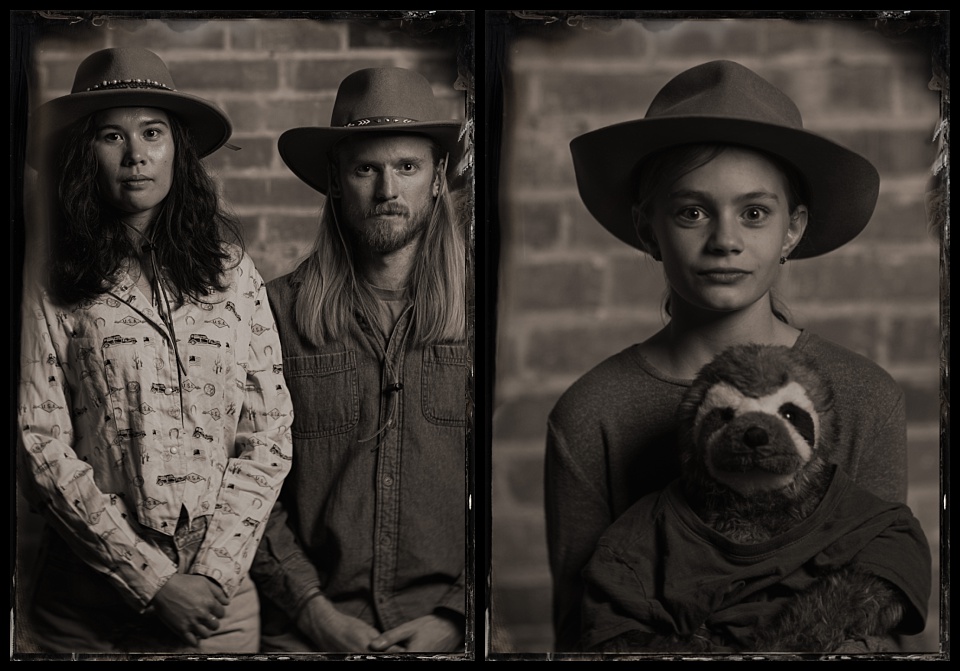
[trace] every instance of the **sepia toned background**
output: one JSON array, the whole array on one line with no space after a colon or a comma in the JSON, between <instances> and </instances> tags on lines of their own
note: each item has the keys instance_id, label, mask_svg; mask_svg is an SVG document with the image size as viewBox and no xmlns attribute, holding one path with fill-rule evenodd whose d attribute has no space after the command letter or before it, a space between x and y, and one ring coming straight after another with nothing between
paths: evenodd
<instances>
[{"instance_id":1,"label":"sepia toned background","mask_svg":"<svg viewBox=\"0 0 960 671\"><path fill-rule=\"evenodd\" d=\"M501 79L487 95L503 96L496 215L500 223L495 385L492 390L491 652L534 653L552 650L550 575L547 560L542 484L546 416L563 390L604 358L652 335L666 322L662 308L665 286L659 264L615 239L588 214L577 193L569 148L571 138L602 126L642 117L653 96L670 78L693 65L719 58L735 59L786 91L803 112L805 126L863 154L878 167L882 180L878 206L869 227L849 245L821 258L787 262L778 291L794 322L874 360L891 373L906 392L909 448L909 504L922 524L933 550L933 590L925 633L906 641L909 651L939 651L940 625L940 292L939 287L941 222L935 219L936 194L928 191L940 147L942 38L943 27L914 20L810 20L753 19L637 20L603 12L557 14L513 12L486 17L487 44L501 47L486 59Z\"/></svg>"},{"instance_id":2,"label":"sepia toned background","mask_svg":"<svg viewBox=\"0 0 960 671\"><path fill-rule=\"evenodd\" d=\"M473 121L475 32L471 12L273 12L218 14L215 18L184 17L182 12L57 14L48 12L16 12L11 21L11 108L23 103L27 110L70 91L78 64L91 52L108 47L142 46L156 52L167 64L178 89L216 102L233 121L233 134L229 142L242 148L237 152L223 147L205 160L220 187L223 201L242 221L244 243L266 282L293 269L312 244L324 197L304 184L283 164L276 147L280 133L295 126L328 125L339 82L349 73L365 67L397 66L417 70L430 81L445 118ZM18 531L10 547L19 570L15 584L17 598L25 593L41 520L11 491ZM461 197L469 206L473 175L466 156L462 167ZM12 237L11 257L17 270L23 230ZM27 100L17 99L16 78L24 78ZM12 280L12 305L17 306L19 276ZM23 131L13 128L12 157ZM19 362L15 347L11 354L12 371ZM16 343L16 306L11 335ZM302 14L305 18L269 18ZM23 179L29 185L29 169Z\"/></svg>"}]
</instances>

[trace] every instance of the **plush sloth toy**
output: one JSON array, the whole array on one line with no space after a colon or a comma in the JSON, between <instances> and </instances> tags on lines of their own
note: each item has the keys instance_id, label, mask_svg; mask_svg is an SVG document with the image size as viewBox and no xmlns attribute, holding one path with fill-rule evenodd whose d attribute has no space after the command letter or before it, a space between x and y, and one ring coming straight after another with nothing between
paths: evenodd
<instances>
[{"instance_id":1,"label":"plush sloth toy","mask_svg":"<svg viewBox=\"0 0 960 671\"><path fill-rule=\"evenodd\" d=\"M628 652L872 652L895 649L891 644L897 634L923 631L930 589L931 559L925 535L907 505L883 501L857 485L829 459L836 436L832 392L813 364L792 348L746 344L728 349L702 369L679 406L681 477L661 492L643 498L617 519L604 535L583 574L585 582L582 647L586 650Z\"/></svg>"}]
</instances>

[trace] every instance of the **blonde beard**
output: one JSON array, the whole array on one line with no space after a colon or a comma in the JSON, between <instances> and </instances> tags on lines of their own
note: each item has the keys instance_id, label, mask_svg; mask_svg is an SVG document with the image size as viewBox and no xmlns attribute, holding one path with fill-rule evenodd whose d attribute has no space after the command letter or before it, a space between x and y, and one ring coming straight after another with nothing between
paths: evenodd
<instances>
[{"instance_id":1,"label":"blonde beard","mask_svg":"<svg viewBox=\"0 0 960 671\"><path fill-rule=\"evenodd\" d=\"M429 213L421 212L403 219L402 223L395 220L386 221L381 219L359 225L353 223L358 219L363 217L355 217L353 212L346 210L345 215L347 233L355 244L367 250L383 254L397 251L406 247L415 241L420 239L427 228Z\"/></svg>"}]
</instances>

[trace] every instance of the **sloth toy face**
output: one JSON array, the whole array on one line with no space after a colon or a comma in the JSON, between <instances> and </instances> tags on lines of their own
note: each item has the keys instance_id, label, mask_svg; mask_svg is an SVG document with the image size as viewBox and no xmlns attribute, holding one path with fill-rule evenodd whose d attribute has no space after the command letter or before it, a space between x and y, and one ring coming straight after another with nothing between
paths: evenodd
<instances>
[{"instance_id":1,"label":"sloth toy face","mask_svg":"<svg viewBox=\"0 0 960 671\"><path fill-rule=\"evenodd\" d=\"M832 397L829 389L808 360L788 347L743 345L728 349L703 368L679 407L684 475L701 486L712 488L718 485L748 497L787 490L801 486L810 477L821 470L832 438Z\"/></svg>"}]
</instances>

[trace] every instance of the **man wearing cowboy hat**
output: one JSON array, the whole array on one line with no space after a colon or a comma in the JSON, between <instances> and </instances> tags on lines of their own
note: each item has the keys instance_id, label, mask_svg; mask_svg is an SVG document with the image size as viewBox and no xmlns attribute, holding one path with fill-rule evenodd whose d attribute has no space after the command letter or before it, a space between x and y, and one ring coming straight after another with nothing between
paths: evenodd
<instances>
[{"instance_id":1,"label":"man wearing cowboy hat","mask_svg":"<svg viewBox=\"0 0 960 671\"><path fill-rule=\"evenodd\" d=\"M277 318L284 356L284 369L294 402L294 466L259 548L253 571L263 599L263 651L393 652L462 650L465 621L465 447L468 406L464 231L447 188L447 174L459 155L460 122L440 119L430 82L416 72L399 68L369 68L348 75L339 86L330 126L294 128L283 133L278 144L283 161L301 180L326 196L314 248L296 270L269 283L268 292Z\"/></svg>"}]
</instances>

